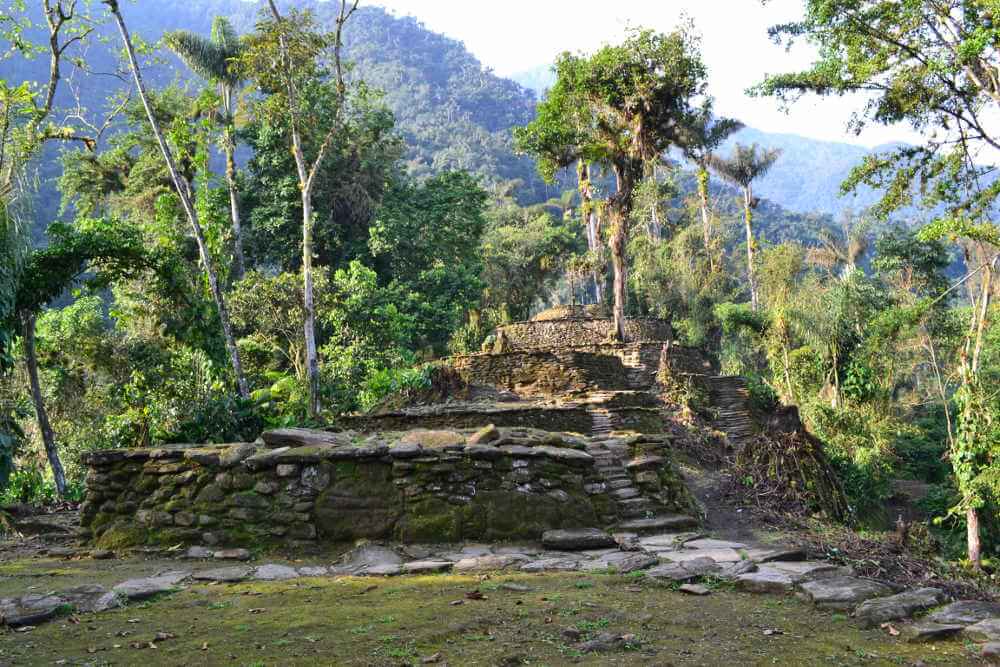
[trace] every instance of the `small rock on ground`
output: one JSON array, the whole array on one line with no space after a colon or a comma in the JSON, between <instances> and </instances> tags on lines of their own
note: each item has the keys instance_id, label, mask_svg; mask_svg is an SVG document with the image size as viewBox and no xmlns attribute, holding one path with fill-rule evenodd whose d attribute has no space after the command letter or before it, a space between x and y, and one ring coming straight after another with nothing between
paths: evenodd
<instances>
[{"instance_id":1,"label":"small rock on ground","mask_svg":"<svg viewBox=\"0 0 1000 667\"><path fill-rule=\"evenodd\" d=\"M743 574L736 577L736 588L749 592L771 594L782 594L791 591L795 584L790 574L772 569L762 569L757 571Z\"/></svg>"},{"instance_id":2,"label":"small rock on ground","mask_svg":"<svg viewBox=\"0 0 1000 667\"><path fill-rule=\"evenodd\" d=\"M192 546L184 553L184 558L191 559L209 559L213 557L214 551L203 546Z\"/></svg>"},{"instance_id":3,"label":"small rock on ground","mask_svg":"<svg viewBox=\"0 0 1000 667\"><path fill-rule=\"evenodd\" d=\"M720 569L719 565L707 557L683 562L665 564L646 571L646 577L651 580L669 583L676 582L689 582L710 574L716 574Z\"/></svg>"},{"instance_id":4,"label":"small rock on ground","mask_svg":"<svg viewBox=\"0 0 1000 667\"><path fill-rule=\"evenodd\" d=\"M981 650L982 657L988 660L993 664L1000 660L1000 642L991 642L984 645Z\"/></svg>"},{"instance_id":5,"label":"small rock on ground","mask_svg":"<svg viewBox=\"0 0 1000 667\"><path fill-rule=\"evenodd\" d=\"M226 549L215 551L212 556L217 560L228 560L247 561L251 559L251 554L247 549L238 548L234 549Z\"/></svg>"},{"instance_id":6,"label":"small rock on ground","mask_svg":"<svg viewBox=\"0 0 1000 667\"><path fill-rule=\"evenodd\" d=\"M681 592L698 596L705 596L710 594L711 590L703 585L695 584L683 584L677 589Z\"/></svg>"}]
</instances>

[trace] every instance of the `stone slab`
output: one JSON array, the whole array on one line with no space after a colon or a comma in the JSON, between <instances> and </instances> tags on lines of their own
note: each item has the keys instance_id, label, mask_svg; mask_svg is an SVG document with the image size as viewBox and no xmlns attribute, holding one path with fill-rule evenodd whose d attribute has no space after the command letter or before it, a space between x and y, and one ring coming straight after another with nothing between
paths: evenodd
<instances>
[{"instance_id":1,"label":"stone slab","mask_svg":"<svg viewBox=\"0 0 1000 667\"><path fill-rule=\"evenodd\" d=\"M965 626L969 626L991 618L1000 617L1000 603L966 600L954 602L929 615L926 619L931 622L943 624L955 624Z\"/></svg>"},{"instance_id":2,"label":"stone slab","mask_svg":"<svg viewBox=\"0 0 1000 667\"><path fill-rule=\"evenodd\" d=\"M799 585L805 596L818 607L825 609L838 610L851 610L861 603L872 598L884 597L893 594L893 589L887 585L873 580L847 576L834 576L805 582Z\"/></svg>"},{"instance_id":3,"label":"stone slab","mask_svg":"<svg viewBox=\"0 0 1000 667\"><path fill-rule=\"evenodd\" d=\"M150 577L133 579L122 582L113 587L113 592L132 601L145 599L160 594L174 591L180 583L191 576L191 571L171 571Z\"/></svg>"},{"instance_id":4,"label":"stone slab","mask_svg":"<svg viewBox=\"0 0 1000 667\"><path fill-rule=\"evenodd\" d=\"M890 596L865 601L858 606L854 614L859 623L866 628L875 627L885 622L912 617L915 613L932 608L942 603L945 599L945 594L940 589L932 588L921 588L906 591Z\"/></svg>"},{"instance_id":5,"label":"stone slab","mask_svg":"<svg viewBox=\"0 0 1000 667\"><path fill-rule=\"evenodd\" d=\"M542 540L543 545L547 548L568 551L577 551L610 547L614 547L616 543L612 535L603 530L596 528L583 528L579 529L551 530L543 533Z\"/></svg>"}]
</instances>

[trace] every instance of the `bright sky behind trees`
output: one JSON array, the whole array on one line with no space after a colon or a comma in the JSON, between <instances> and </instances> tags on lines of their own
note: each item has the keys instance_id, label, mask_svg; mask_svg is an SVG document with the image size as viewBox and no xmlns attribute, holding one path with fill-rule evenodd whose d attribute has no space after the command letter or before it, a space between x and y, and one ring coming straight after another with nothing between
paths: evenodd
<instances>
[{"instance_id":1,"label":"bright sky behind trees","mask_svg":"<svg viewBox=\"0 0 1000 667\"><path fill-rule=\"evenodd\" d=\"M802 0L771 0L764 4L757 0L521 0L486 2L480 0L364 0L366 4L380 5L400 15L413 15L429 28L461 41L486 65L505 77L548 65L561 51L589 51L606 42L619 42L629 26L644 26L665 32L676 25L683 13L692 17L703 36L704 58L710 69L710 84L720 113L740 118L749 125L768 132L785 132L821 139L869 145L914 138L908 127L872 128L857 138L845 130L851 111L860 107L858 99L801 100L787 115L778 109L774 99L756 99L745 96L745 89L761 80L766 73L786 72L809 64L813 51L807 44L799 45L789 53L768 38L767 27L801 17Z\"/></svg>"}]
</instances>

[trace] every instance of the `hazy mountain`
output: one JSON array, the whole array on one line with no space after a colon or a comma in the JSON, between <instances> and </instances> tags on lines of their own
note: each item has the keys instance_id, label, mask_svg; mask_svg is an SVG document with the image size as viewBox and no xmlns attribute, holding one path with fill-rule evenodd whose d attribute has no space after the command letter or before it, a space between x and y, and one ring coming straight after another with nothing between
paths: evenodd
<instances>
[{"instance_id":1,"label":"hazy mountain","mask_svg":"<svg viewBox=\"0 0 1000 667\"><path fill-rule=\"evenodd\" d=\"M362 7L346 29L347 57L356 63L355 74L385 92L385 102L396 114L398 128L409 146L405 166L413 174L420 175L461 168L481 175L487 183L516 180L522 183L517 195L525 203L542 201L558 193L558 187L545 186L536 175L531 159L514 154L509 129L532 119L537 95L553 78L548 65L506 79L495 75L464 48L462 43L428 30L415 18L393 16L378 7ZM839 199L839 183L868 150L861 147L744 129L734 140L783 148L783 157L756 190L759 195L794 213L835 215L846 205L860 210L872 200L870 192L855 200ZM199 2L122 4L132 33L153 44L167 31L182 28L206 34L215 15L227 15L241 33L252 29L261 4L240 0L203 0ZM146 73L154 87L174 82L196 89L200 83L169 54L162 52L160 64L151 64ZM91 70L108 72L114 69L119 41L110 26L102 28L107 43L96 42L85 55ZM110 76L76 79L86 107L97 110L120 83ZM51 148L41 166L42 188L39 223L53 219L58 199L52 195L51 177L58 173L54 158L59 149ZM38 58L27 62L12 60L0 63L0 77L15 81L46 76L47 60ZM302 0L294 4L311 7L323 23L332 25L336 3ZM62 103L70 102L64 91Z\"/></svg>"}]
</instances>

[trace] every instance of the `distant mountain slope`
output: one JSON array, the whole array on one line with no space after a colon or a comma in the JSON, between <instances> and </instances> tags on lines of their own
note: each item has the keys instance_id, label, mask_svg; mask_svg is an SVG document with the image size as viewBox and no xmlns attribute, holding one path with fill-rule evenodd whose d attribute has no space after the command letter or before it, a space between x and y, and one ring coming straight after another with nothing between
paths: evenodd
<instances>
[{"instance_id":1,"label":"distant mountain slope","mask_svg":"<svg viewBox=\"0 0 1000 667\"><path fill-rule=\"evenodd\" d=\"M481 175L487 183L516 180L522 183L517 195L523 203L539 202L557 194L561 186L545 186L536 175L533 160L513 152L510 129L533 118L536 94L530 87L543 90L553 75L547 65L518 76L525 85L495 75L466 50L461 42L430 31L415 18L394 16L377 7L363 6L346 29L346 56L356 64L354 73L385 93L385 101L397 116L397 126L407 142L406 168L413 174L426 175L449 169L463 169ZM847 204L861 209L872 197L854 203L837 198L840 181L866 151L859 147L745 129L737 137L738 141L781 147L786 152L772 172L761 182L757 193L773 202L775 215L803 215L812 222L836 213ZM215 15L227 15L241 33L252 30L262 3L239 0L202 0L195 2L124 3L122 7L132 32L147 42L156 42L165 31L183 28L206 34ZM43 196L39 197L39 229L54 218L58 202L51 179L58 173L57 148L52 146L41 166ZM197 80L174 58L165 52L162 64L149 66L147 77L153 86L162 86L174 81L197 87ZM44 78L48 61L38 58L28 62L11 60L0 63L0 77L15 81ZM111 71L118 48L117 36L105 25L106 43L95 43L85 57L94 71ZM92 109L101 107L117 80L101 76L75 81L84 92L83 104ZM336 3L313 0L299 0L293 4L313 8L323 25L332 25Z\"/></svg>"}]
</instances>

